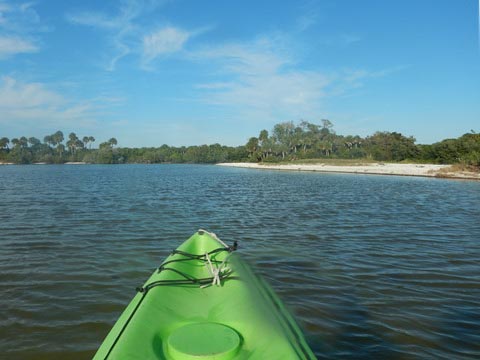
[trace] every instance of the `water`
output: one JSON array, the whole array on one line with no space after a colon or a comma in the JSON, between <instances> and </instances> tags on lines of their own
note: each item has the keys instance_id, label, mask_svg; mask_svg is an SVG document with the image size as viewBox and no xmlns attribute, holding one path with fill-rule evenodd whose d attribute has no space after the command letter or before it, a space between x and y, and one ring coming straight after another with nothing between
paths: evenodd
<instances>
[{"instance_id":1,"label":"water","mask_svg":"<svg viewBox=\"0 0 480 360\"><path fill-rule=\"evenodd\" d=\"M126 305L135 294L134 290L171 251L200 227L216 232L226 243L239 239L242 253L269 281L294 314L306 335L308 342L319 358L372 359L472 359L480 357L480 183L420 178L260 171L209 166L180 165L52 166L0 166L0 359L89 359Z\"/></svg>"}]
</instances>

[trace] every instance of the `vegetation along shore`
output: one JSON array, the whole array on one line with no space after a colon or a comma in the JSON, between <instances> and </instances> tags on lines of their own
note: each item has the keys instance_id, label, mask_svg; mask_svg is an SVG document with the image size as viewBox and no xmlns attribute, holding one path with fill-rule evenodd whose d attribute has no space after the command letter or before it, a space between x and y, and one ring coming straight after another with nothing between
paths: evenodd
<instances>
[{"instance_id":1,"label":"vegetation along shore","mask_svg":"<svg viewBox=\"0 0 480 360\"><path fill-rule=\"evenodd\" d=\"M480 166L480 134L472 131L454 139L446 139L433 144L417 144L414 137L408 137L396 132L378 132L366 137L337 134L333 129L333 124L325 119L318 124L303 121L299 123L287 122L276 124L270 133L266 130L262 130L257 137L251 137L245 145L233 147L218 144L194 146L168 146L132 148L119 147L115 137L94 146L96 139L91 135L79 137L73 131L66 138L61 130L44 137L42 141L34 137L0 138L0 164L73 164L90 163L107 164L140 163L219 163L244 167L315 171L324 171L449 177L478 178Z\"/></svg>"}]
</instances>

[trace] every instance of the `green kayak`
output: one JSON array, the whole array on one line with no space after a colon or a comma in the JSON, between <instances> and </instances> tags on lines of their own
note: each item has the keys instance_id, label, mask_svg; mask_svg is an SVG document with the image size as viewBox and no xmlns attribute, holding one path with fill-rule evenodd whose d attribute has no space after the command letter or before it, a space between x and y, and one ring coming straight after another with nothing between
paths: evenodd
<instances>
[{"instance_id":1,"label":"green kayak","mask_svg":"<svg viewBox=\"0 0 480 360\"><path fill-rule=\"evenodd\" d=\"M200 229L172 253L143 285L118 320L96 353L94 360L107 359L169 359L176 360L281 359L315 359L295 321L269 286L252 272L249 266L234 252L236 245L228 246L211 233Z\"/></svg>"}]
</instances>

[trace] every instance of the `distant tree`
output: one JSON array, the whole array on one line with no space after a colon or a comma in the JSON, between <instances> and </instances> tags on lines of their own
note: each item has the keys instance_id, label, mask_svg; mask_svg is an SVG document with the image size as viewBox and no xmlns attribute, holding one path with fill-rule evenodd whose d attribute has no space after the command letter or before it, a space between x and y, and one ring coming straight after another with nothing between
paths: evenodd
<instances>
[{"instance_id":1,"label":"distant tree","mask_svg":"<svg viewBox=\"0 0 480 360\"><path fill-rule=\"evenodd\" d=\"M24 136L22 136L19 140L19 145L23 148L27 148L28 146L28 139Z\"/></svg>"},{"instance_id":2,"label":"distant tree","mask_svg":"<svg viewBox=\"0 0 480 360\"><path fill-rule=\"evenodd\" d=\"M90 141L90 137L88 136L84 136L82 140L84 144L85 147L87 147L87 145L88 145Z\"/></svg>"},{"instance_id":3,"label":"distant tree","mask_svg":"<svg viewBox=\"0 0 480 360\"><path fill-rule=\"evenodd\" d=\"M260 133L258 139L258 151L260 152L260 156L264 159L268 156L271 151L271 142L270 140L268 131L264 129L264 130L260 131Z\"/></svg>"},{"instance_id":4,"label":"distant tree","mask_svg":"<svg viewBox=\"0 0 480 360\"><path fill-rule=\"evenodd\" d=\"M297 150L303 148L304 148L305 143L304 138L305 140L305 135L302 127L300 126L296 126L293 133L293 149L294 153L297 153Z\"/></svg>"},{"instance_id":5,"label":"distant tree","mask_svg":"<svg viewBox=\"0 0 480 360\"><path fill-rule=\"evenodd\" d=\"M259 155L258 157L259 143L259 139L255 137L251 137L248 141L246 145L246 149L248 152L250 158L255 160L258 161Z\"/></svg>"},{"instance_id":6,"label":"distant tree","mask_svg":"<svg viewBox=\"0 0 480 360\"><path fill-rule=\"evenodd\" d=\"M64 140L64 136L62 131L56 131L52 136L54 143L54 145L57 145L63 142Z\"/></svg>"},{"instance_id":7,"label":"distant tree","mask_svg":"<svg viewBox=\"0 0 480 360\"><path fill-rule=\"evenodd\" d=\"M462 144L461 148L461 152L459 158L460 162L464 163L465 165L469 165L473 166L480 167L480 134L475 132L472 129L472 132L465 134L457 140Z\"/></svg>"},{"instance_id":8,"label":"distant tree","mask_svg":"<svg viewBox=\"0 0 480 360\"><path fill-rule=\"evenodd\" d=\"M326 119L322 119L321 121L322 123L322 127L320 130L320 136L321 140L327 140L332 141L332 136L333 138L335 134L333 130L333 124L330 120Z\"/></svg>"},{"instance_id":9,"label":"distant tree","mask_svg":"<svg viewBox=\"0 0 480 360\"><path fill-rule=\"evenodd\" d=\"M84 147L86 148L88 146L89 149L91 149L91 145L94 141L95 143L95 138L92 136L84 136L82 140L83 140Z\"/></svg>"},{"instance_id":10,"label":"distant tree","mask_svg":"<svg viewBox=\"0 0 480 360\"><path fill-rule=\"evenodd\" d=\"M51 145L53 145L53 139L51 135L46 135L44 138L44 143L50 146Z\"/></svg>"},{"instance_id":11,"label":"distant tree","mask_svg":"<svg viewBox=\"0 0 480 360\"><path fill-rule=\"evenodd\" d=\"M108 141L100 144L96 159L96 162L104 164L110 164L114 163L114 156L111 143Z\"/></svg>"},{"instance_id":12,"label":"distant tree","mask_svg":"<svg viewBox=\"0 0 480 360\"><path fill-rule=\"evenodd\" d=\"M419 153L419 150L415 144L415 138L411 137L404 137L401 133L393 132L376 132L375 134L367 138L367 143L368 149L373 158L377 160L388 161L401 161L407 159L413 159L417 157Z\"/></svg>"},{"instance_id":13,"label":"distant tree","mask_svg":"<svg viewBox=\"0 0 480 360\"><path fill-rule=\"evenodd\" d=\"M322 122L322 126L324 129L328 129L329 131L333 128L333 124L330 120L326 119L322 119L321 122Z\"/></svg>"},{"instance_id":14,"label":"distant tree","mask_svg":"<svg viewBox=\"0 0 480 360\"><path fill-rule=\"evenodd\" d=\"M58 153L60 157L62 157L65 151L65 145L64 145L61 143L59 143L56 148L56 150Z\"/></svg>"},{"instance_id":15,"label":"distant tree","mask_svg":"<svg viewBox=\"0 0 480 360\"><path fill-rule=\"evenodd\" d=\"M77 149L85 147L84 146L83 142L77 137L77 135L73 132L69 134L69 139L66 144L67 146L70 150L71 154L75 154Z\"/></svg>"},{"instance_id":16,"label":"distant tree","mask_svg":"<svg viewBox=\"0 0 480 360\"><path fill-rule=\"evenodd\" d=\"M273 129L273 136L275 140L276 144L276 148L278 152L280 152L283 160L289 151L293 150L294 146L295 125L291 122L286 122L280 123L275 125Z\"/></svg>"},{"instance_id":17,"label":"distant tree","mask_svg":"<svg viewBox=\"0 0 480 360\"><path fill-rule=\"evenodd\" d=\"M8 152L9 148L8 145L10 142L9 138L5 137L2 137L0 140L0 149L6 149Z\"/></svg>"},{"instance_id":18,"label":"distant tree","mask_svg":"<svg viewBox=\"0 0 480 360\"><path fill-rule=\"evenodd\" d=\"M41 141L40 140L34 137L30 137L29 139L28 137L28 143L30 143L32 147L39 146L37 145L41 144Z\"/></svg>"},{"instance_id":19,"label":"distant tree","mask_svg":"<svg viewBox=\"0 0 480 360\"><path fill-rule=\"evenodd\" d=\"M116 138L110 138L108 142L112 148L116 145L117 145L117 141Z\"/></svg>"},{"instance_id":20,"label":"distant tree","mask_svg":"<svg viewBox=\"0 0 480 360\"><path fill-rule=\"evenodd\" d=\"M28 139L23 136L21 137L12 139L11 142L14 146L12 150L8 153L7 159L12 162L19 164L29 164L32 160L32 154L28 148Z\"/></svg>"},{"instance_id":21,"label":"distant tree","mask_svg":"<svg viewBox=\"0 0 480 360\"><path fill-rule=\"evenodd\" d=\"M264 130L261 131L259 135L258 139L261 145L264 141L268 140L269 135L268 131L264 129Z\"/></svg>"},{"instance_id":22,"label":"distant tree","mask_svg":"<svg viewBox=\"0 0 480 360\"><path fill-rule=\"evenodd\" d=\"M315 124L310 123L306 121L302 121L299 126L302 128L303 134L302 143L303 141L303 152L305 156L307 149L311 149L314 144L317 141L319 132L319 126Z\"/></svg>"},{"instance_id":23,"label":"distant tree","mask_svg":"<svg viewBox=\"0 0 480 360\"><path fill-rule=\"evenodd\" d=\"M431 145L423 145L420 147L421 151L420 156L423 160L433 162L445 164L460 163L470 166L480 166L480 134L473 132L467 133L456 139L446 139Z\"/></svg>"},{"instance_id":24,"label":"distant tree","mask_svg":"<svg viewBox=\"0 0 480 360\"><path fill-rule=\"evenodd\" d=\"M62 131L58 131L54 133L55 134L45 136L44 139L44 143L52 147L54 147L63 142L64 138L63 132Z\"/></svg>"}]
</instances>

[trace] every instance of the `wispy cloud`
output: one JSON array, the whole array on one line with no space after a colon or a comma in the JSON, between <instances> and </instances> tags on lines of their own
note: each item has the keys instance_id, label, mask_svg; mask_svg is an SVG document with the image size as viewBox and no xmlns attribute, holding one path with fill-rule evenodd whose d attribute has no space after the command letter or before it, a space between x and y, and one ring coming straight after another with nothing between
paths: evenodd
<instances>
[{"instance_id":1,"label":"wispy cloud","mask_svg":"<svg viewBox=\"0 0 480 360\"><path fill-rule=\"evenodd\" d=\"M240 118L249 118L255 121L278 121L282 119L317 118L323 114L325 103L329 98L347 94L355 88L362 87L366 80L386 76L405 67L398 67L377 71L361 69L348 69L333 71L326 71L311 69L305 70L289 37L276 34L272 36L263 36L251 42L243 43L231 43L201 49L190 54L191 58L200 61L207 61L216 69L212 74L213 81L195 84L202 102L209 104L228 108Z\"/></svg>"},{"instance_id":2,"label":"wispy cloud","mask_svg":"<svg viewBox=\"0 0 480 360\"><path fill-rule=\"evenodd\" d=\"M110 59L105 67L109 71L115 70L117 62L131 52L131 46L129 43L129 37L135 31L135 27L133 20L141 14L144 8L143 2L129 1L127 2L123 1L119 9L118 14L113 16L101 13L87 11L67 14L66 17L71 24L87 26L101 29L107 31L107 36L114 49L114 53L110 55Z\"/></svg>"},{"instance_id":3,"label":"wispy cloud","mask_svg":"<svg viewBox=\"0 0 480 360\"><path fill-rule=\"evenodd\" d=\"M78 25L82 25L107 29L118 29L129 20L121 17L110 18L103 14L92 12L81 12L76 14L67 14L66 17L70 23Z\"/></svg>"},{"instance_id":4,"label":"wispy cloud","mask_svg":"<svg viewBox=\"0 0 480 360\"><path fill-rule=\"evenodd\" d=\"M33 42L29 40L16 36L4 36L0 35L0 59L6 58L12 56L16 54L37 52L39 49L37 45Z\"/></svg>"},{"instance_id":5,"label":"wispy cloud","mask_svg":"<svg viewBox=\"0 0 480 360\"><path fill-rule=\"evenodd\" d=\"M270 37L262 36L251 42L243 43L229 43L216 46L207 47L198 50L190 54L193 59L213 61L217 61L224 72L236 75L249 76L259 75L268 73L272 74L276 73L284 67L294 62L292 55L289 50L284 45L283 39L279 36Z\"/></svg>"},{"instance_id":6,"label":"wispy cloud","mask_svg":"<svg viewBox=\"0 0 480 360\"><path fill-rule=\"evenodd\" d=\"M102 28L106 29L119 30L126 27L131 28L134 20L143 14L152 11L164 1L130 0L124 0L119 2L119 7L117 13L115 15L98 12L88 11L82 11L75 13L69 13L65 16L67 20L74 24L83 25Z\"/></svg>"},{"instance_id":7,"label":"wispy cloud","mask_svg":"<svg viewBox=\"0 0 480 360\"><path fill-rule=\"evenodd\" d=\"M379 70L355 69L345 69L338 71L333 75L336 80L330 91L330 95L333 96L346 95L353 89L364 87L366 81L378 78L382 78L409 68L409 65L400 65Z\"/></svg>"},{"instance_id":8,"label":"wispy cloud","mask_svg":"<svg viewBox=\"0 0 480 360\"><path fill-rule=\"evenodd\" d=\"M158 57L163 56L180 51L191 36L190 32L170 26L167 26L143 37L143 58L144 62L148 63Z\"/></svg>"},{"instance_id":9,"label":"wispy cloud","mask_svg":"<svg viewBox=\"0 0 480 360\"><path fill-rule=\"evenodd\" d=\"M301 11L301 15L296 18L295 22L294 31L300 33L308 30L314 26L319 22L320 16L320 11L318 2L314 0L299 2L298 7Z\"/></svg>"},{"instance_id":10,"label":"wispy cloud","mask_svg":"<svg viewBox=\"0 0 480 360\"><path fill-rule=\"evenodd\" d=\"M183 29L167 23L161 26L157 23L148 25L142 22L142 15L150 13L168 1L152 0L123 0L116 15L87 11L67 14L66 18L71 24L93 27L104 31L108 40L114 49L113 53L109 54L109 61L105 68L110 71L115 70L118 61L130 54L135 55L139 60L140 67L145 70L152 70L151 62L181 51L190 39L212 29L207 26L191 30Z\"/></svg>"},{"instance_id":11,"label":"wispy cloud","mask_svg":"<svg viewBox=\"0 0 480 360\"><path fill-rule=\"evenodd\" d=\"M38 42L33 35L49 30L49 28L41 24L39 15L35 10L32 3L25 3L21 4L1 2L0 5L0 59L4 59L18 54L33 53L41 50Z\"/></svg>"},{"instance_id":12,"label":"wispy cloud","mask_svg":"<svg viewBox=\"0 0 480 360\"><path fill-rule=\"evenodd\" d=\"M321 100L326 96L326 89L330 83L330 78L321 72L301 70L296 66L296 59L286 39L279 35L270 37L263 36L249 43L233 43L202 49L192 54L193 58L199 61L207 61L214 64L215 68L220 69L220 74L215 74L229 79L229 81L197 84L196 88L202 91L202 98L204 102L214 105L229 107L236 109L240 117L248 113L249 117L266 121L277 119L280 113L283 118L297 118L301 116L313 115L321 106Z\"/></svg>"},{"instance_id":13,"label":"wispy cloud","mask_svg":"<svg viewBox=\"0 0 480 360\"><path fill-rule=\"evenodd\" d=\"M49 27L41 23L40 17L34 7L34 3L22 3L20 4L13 2L8 3L3 1L0 5L0 26L4 32L5 31L16 33L24 33L41 32L50 31Z\"/></svg>"},{"instance_id":14,"label":"wispy cloud","mask_svg":"<svg viewBox=\"0 0 480 360\"><path fill-rule=\"evenodd\" d=\"M165 27L155 32L148 32L140 22L139 18L144 14L152 12L167 1L156 0L123 0L116 15L87 11L67 14L66 17L71 24L93 27L105 31L108 40L114 49L114 53L109 55L109 61L105 68L109 71L115 70L118 61L130 54L137 54L142 60L142 65L148 63L160 55L174 51L184 43L189 38L189 33L173 27Z\"/></svg>"},{"instance_id":15,"label":"wispy cloud","mask_svg":"<svg viewBox=\"0 0 480 360\"><path fill-rule=\"evenodd\" d=\"M45 85L41 83L27 83L19 81L12 77L6 76L1 78L0 85L0 121L10 125L14 124L27 126L30 125L37 127L41 124L43 126L50 125L61 126L70 125L81 126L86 123L90 123L94 121L95 107L92 103L87 101L81 102L72 102L62 95L50 89Z\"/></svg>"}]
</instances>

